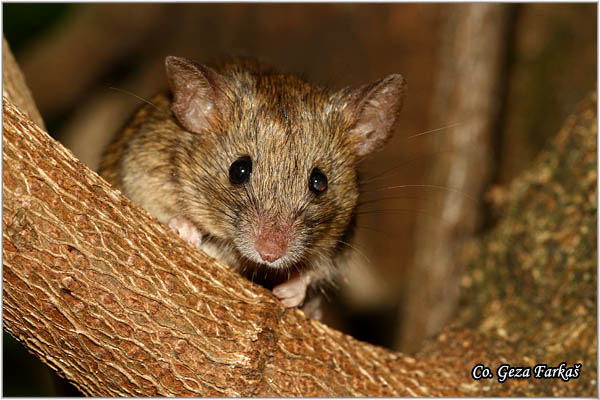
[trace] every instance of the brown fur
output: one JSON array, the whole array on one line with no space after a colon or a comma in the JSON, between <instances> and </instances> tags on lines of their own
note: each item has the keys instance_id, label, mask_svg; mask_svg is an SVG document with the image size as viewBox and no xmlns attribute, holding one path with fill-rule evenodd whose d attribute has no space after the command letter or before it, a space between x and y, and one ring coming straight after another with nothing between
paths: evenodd
<instances>
[{"instance_id":1,"label":"brown fur","mask_svg":"<svg viewBox=\"0 0 600 400\"><path fill-rule=\"evenodd\" d=\"M233 60L210 68L182 59L171 58L166 62L173 98L161 93L140 109L125 129L106 150L100 169L101 175L133 201L165 223L175 216L185 217L203 232L204 250L237 268L253 270L262 266L243 255L243 249L252 248L257 227L266 224L276 232L283 225L289 234L288 256L279 269L295 268L311 273L313 282L331 278L336 258L344 246L339 243L349 232L358 197L358 187L355 166L358 157L380 147L389 136L402 102L404 83L400 75L393 75L381 81L352 90L347 88L337 92L311 86L297 76L283 74L249 60ZM232 163L245 154L253 159L249 183L237 186L230 183L228 171ZM316 166L328 177L328 189L317 197L308 187L309 175Z\"/></svg>"}]
</instances>

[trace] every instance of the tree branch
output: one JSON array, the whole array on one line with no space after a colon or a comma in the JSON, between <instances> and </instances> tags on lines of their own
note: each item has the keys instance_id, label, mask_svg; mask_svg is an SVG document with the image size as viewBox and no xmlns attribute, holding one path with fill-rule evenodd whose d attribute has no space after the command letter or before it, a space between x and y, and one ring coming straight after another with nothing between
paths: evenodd
<instances>
[{"instance_id":1,"label":"tree branch","mask_svg":"<svg viewBox=\"0 0 600 400\"><path fill-rule=\"evenodd\" d=\"M71 381L85 394L99 396L201 395L206 396L362 396L455 395L460 392L439 382L440 363L436 368L425 368L426 364L355 340L306 317L300 310L285 310L267 290L257 286L183 242L166 227L127 200L30 121L4 98L3 243L4 248L3 297L5 328L45 362Z\"/></svg>"},{"instance_id":2,"label":"tree branch","mask_svg":"<svg viewBox=\"0 0 600 400\"><path fill-rule=\"evenodd\" d=\"M448 329L414 358L363 343L305 317L300 310L285 310L270 293L188 245L141 209L133 205L32 122L4 96L3 103L3 325L8 332L85 394L100 396L204 395L209 396L381 396L586 395L596 395L595 346L595 266L595 229L596 203L595 166L596 134L595 101L570 118L552 148L536 168L517 181L507 198L513 206L510 217L485 243L485 249L471 262L486 269L468 274L471 304L461 322L478 330ZM565 383L560 380L473 381L469 372L477 362L496 367L505 362L521 365L547 361L543 353L552 350L552 360L583 361L582 378ZM533 258L526 268L509 263L516 254L531 253L527 245L540 243L555 255L557 246L566 256L553 264L555 277L544 287L535 280L547 275L545 257ZM534 214L545 207L555 207L561 212L544 219ZM535 222L551 221L538 237ZM557 230L552 221L569 221L568 229ZM549 290L550 298L531 295L531 290ZM506 329L526 331L526 336L505 335ZM547 182L553 182L553 197L548 197ZM528 313L540 304L548 305L537 313ZM520 240L526 234L534 235L531 242ZM494 285L488 281L519 283ZM494 280L497 272L506 280ZM487 319L476 314L485 310Z\"/></svg>"}]
</instances>

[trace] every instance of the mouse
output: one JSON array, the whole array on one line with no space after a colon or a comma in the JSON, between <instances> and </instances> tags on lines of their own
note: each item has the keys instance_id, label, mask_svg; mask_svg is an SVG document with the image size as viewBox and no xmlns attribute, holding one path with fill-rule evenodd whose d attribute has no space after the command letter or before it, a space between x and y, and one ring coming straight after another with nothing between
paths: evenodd
<instances>
[{"instance_id":1,"label":"mouse","mask_svg":"<svg viewBox=\"0 0 600 400\"><path fill-rule=\"evenodd\" d=\"M406 82L401 74L392 74L361 86L336 89L311 84L298 75L284 73L268 65L249 58L232 58L205 65L182 57L169 56L164 60L169 91L158 94L140 108L104 151L99 171L100 175L127 197L169 227L188 243L249 277L263 276L272 278L270 289L286 308L307 306L307 289L322 288L342 274L344 255L350 250L359 192L357 164L363 157L380 149L391 136L406 93Z\"/></svg>"}]
</instances>

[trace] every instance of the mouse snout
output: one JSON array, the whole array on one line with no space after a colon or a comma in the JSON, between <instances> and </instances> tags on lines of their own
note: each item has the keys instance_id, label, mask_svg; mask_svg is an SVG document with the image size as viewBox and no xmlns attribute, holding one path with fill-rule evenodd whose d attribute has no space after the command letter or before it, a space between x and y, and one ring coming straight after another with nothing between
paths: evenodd
<instances>
[{"instance_id":1,"label":"mouse snout","mask_svg":"<svg viewBox=\"0 0 600 400\"><path fill-rule=\"evenodd\" d=\"M260 224L256 234L254 243L255 249L264 262L274 262L286 255L288 247L290 227L288 226L277 226L262 224Z\"/></svg>"}]
</instances>

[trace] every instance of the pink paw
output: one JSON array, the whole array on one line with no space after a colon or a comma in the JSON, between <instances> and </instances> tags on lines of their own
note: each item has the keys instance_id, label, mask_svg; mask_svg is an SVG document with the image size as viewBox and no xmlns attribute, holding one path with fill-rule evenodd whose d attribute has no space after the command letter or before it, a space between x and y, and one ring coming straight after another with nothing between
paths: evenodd
<instances>
[{"instance_id":1,"label":"pink paw","mask_svg":"<svg viewBox=\"0 0 600 400\"><path fill-rule=\"evenodd\" d=\"M322 297L318 295L305 302L302 307L302 310L305 314L309 318L321 321L323 318L323 310L321 306Z\"/></svg>"},{"instance_id":2,"label":"pink paw","mask_svg":"<svg viewBox=\"0 0 600 400\"><path fill-rule=\"evenodd\" d=\"M291 278L278 286L274 287L273 292L275 296L279 298L283 305L288 308L301 306L306 296L306 291L310 281L309 277L300 275L299 273L294 273Z\"/></svg>"},{"instance_id":3,"label":"pink paw","mask_svg":"<svg viewBox=\"0 0 600 400\"><path fill-rule=\"evenodd\" d=\"M183 239L197 248L201 247L202 241L202 235L198 229L191 222L186 219L182 217L175 217L168 222L168 226Z\"/></svg>"}]
</instances>

